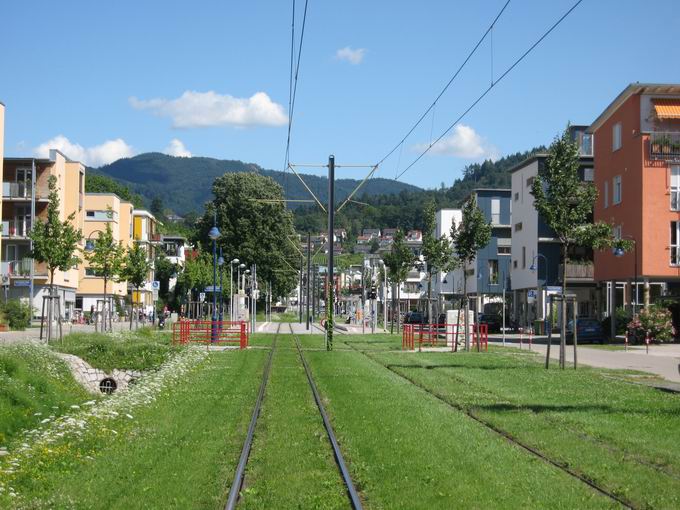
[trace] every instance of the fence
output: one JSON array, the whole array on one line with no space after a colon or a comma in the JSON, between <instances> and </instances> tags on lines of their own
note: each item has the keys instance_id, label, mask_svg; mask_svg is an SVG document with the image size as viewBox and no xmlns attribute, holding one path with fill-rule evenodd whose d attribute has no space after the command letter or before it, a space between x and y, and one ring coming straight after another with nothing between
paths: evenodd
<instances>
[{"instance_id":1,"label":"fence","mask_svg":"<svg viewBox=\"0 0 680 510\"><path fill-rule=\"evenodd\" d=\"M173 324L173 344L202 344L208 346L237 346L241 349L245 349L248 345L250 333L249 323L242 321L214 321L188 320L181 320Z\"/></svg>"},{"instance_id":2,"label":"fence","mask_svg":"<svg viewBox=\"0 0 680 510\"><path fill-rule=\"evenodd\" d=\"M464 333L465 327L461 324L404 324L402 334L402 350L415 350L415 345L417 340L419 352L425 344L425 346L436 347L450 347L455 351L458 343L464 342ZM469 332L472 341L472 345L476 347L479 352L482 348L488 352L488 324L469 324Z\"/></svg>"}]
</instances>

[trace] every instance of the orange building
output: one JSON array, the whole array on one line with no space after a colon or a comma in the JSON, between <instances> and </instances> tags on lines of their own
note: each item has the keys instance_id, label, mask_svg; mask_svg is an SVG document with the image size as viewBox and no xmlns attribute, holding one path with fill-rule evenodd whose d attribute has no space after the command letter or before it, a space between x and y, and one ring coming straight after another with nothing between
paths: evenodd
<instances>
[{"instance_id":1,"label":"orange building","mask_svg":"<svg viewBox=\"0 0 680 510\"><path fill-rule=\"evenodd\" d=\"M599 194L594 211L595 219L611 223L617 236L635 241L635 249L618 257L613 251L600 251L595 254L595 280L606 283L608 294L608 310L613 310L618 306L647 305L660 295L680 292L680 85L634 83L625 88L594 122L588 130L594 134L595 182ZM634 285L637 276L638 286Z\"/></svg>"}]
</instances>

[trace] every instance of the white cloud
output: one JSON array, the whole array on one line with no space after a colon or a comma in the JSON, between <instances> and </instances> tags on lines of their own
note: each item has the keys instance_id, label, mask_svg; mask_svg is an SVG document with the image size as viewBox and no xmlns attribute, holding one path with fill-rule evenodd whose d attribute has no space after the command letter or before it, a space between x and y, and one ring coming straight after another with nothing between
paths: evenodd
<instances>
[{"instance_id":1,"label":"white cloud","mask_svg":"<svg viewBox=\"0 0 680 510\"><path fill-rule=\"evenodd\" d=\"M498 149L482 137L472 127L462 124L458 124L454 129L452 133L445 137L432 147L431 153L436 154L453 156L466 159L488 159L495 160L499 158L500 154ZM425 150L430 144L418 144L414 148L419 151Z\"/></svg>"},{"instance_id":2,"label":"white cloud","mask_svg":"<svg viewBox=\"0 0 680 510\"><path fill-rule=\"evenodd\" d=\"M366 52L365 48L353 49L349 46L336 50L335 58L339 60L343 60L355 65L362 63Z\"/></svg>"},{"instance_id":3,"label":"white cloud","mask_svg":"<svg viewBox=\"0 0 680 510\"><path fill-rule=\"evenodd\" d=\"M66 137L61 134L32 149L36 157L49 157L49 149L56 149L60 151L72 160L79 161L87 165L96 167L107 164L122 158L134 156L135 150L121 138L106 141L102 144L86 148L79 144L73 143Z\"/></svg>"},{"instance_id":4,"label":"white cloud","mask_svg":"<svg viewBox=\"0 0 680 510\"><path fill-rule=\"evenodd\" d=\"M240 126L240 127L261 125L268 126L278 126L287 124L288 120L283 107L275 102L264 92L258 92L249 98L238 98L228 95L221 95L211 91L206 92L186 91L179 97L171 100L160 98L148 100L141 100L133 96L128 100L133 108L141 110L149 110L159 116L172 118L173 127L182 128L211 127L225 125Z\"/></svg>"},{"instance_id":5,"label":"white cloud","mask_svg":"<svg viewBox=\"0 0 680 510\"><path fill-rule=\"evenodd\" d=\"M170 141L169 146L164 149L165 153L171 156L178 157L191 157L192 153L187 149L182 141L176 138L175 138Z\"/></svg>"}]
</instances>

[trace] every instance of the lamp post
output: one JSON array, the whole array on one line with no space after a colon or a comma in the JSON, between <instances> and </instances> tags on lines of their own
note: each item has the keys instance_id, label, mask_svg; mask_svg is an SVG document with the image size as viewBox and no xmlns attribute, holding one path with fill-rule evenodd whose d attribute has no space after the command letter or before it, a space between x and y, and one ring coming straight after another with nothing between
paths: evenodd
<instances>
[{"instance_id":1,"label":"lamp post","mask_svg":"<svg viewBox=\"0 0 680 510\"><path fill-rule=\"evenodd\" d=\"M236 308L234 310L234 321L236 321L238 317L238 308L241 290L241 270L246 268L245 263L240 263L237 267L237 276L236 285L238 297L237 298Z\"/></svg>"},{"instance_id":2,"label":"lamp post","mask_svg":"<svg viewBox=\"0 0 680 510\"><path fill-rule=\"evenodd\" d=\"M634 246L634 277L635 293L633 302L632 307L633 316L635 316L636 310L636 306L638 302L638 268L637 259L638 261L637 252L637 243L635 238L631 236L621 236L621 239L627 239L632 241ZM617 247L614 252L616 257L622 257L625 253L624 249L620 247ZM612 317L616 315L612 312Z\"/></svg>"},{"instance_id":3,"label":"lamp post","mask_svg":"<svg viewBox=\"0 0 680 510\"><path fill-rule=\"evenodd\" d=\"M220 269L220 300L219 315L219 319L220 325L223 321L224 316L223 311L223 272L222 268L225 262L222 253L222 249L220 246L220 254L218 260L218 265Z\"/></svg>"},{"instance_id":4,"label":"lamp post","mask_svg":"<svg viewBox=\"0 0 680 510\"><path fill-rule=\"evenodd\" d=\"M216 291L217 269L217 257L216 240L219 238L220 234L219 230L216 225L216 213L214 219L214 224L208 234L209 238L212 240L213 246L213 302L212 325L212 331L211 342L216 342L217 338L217 298Z\"/></svg>"},{"instance_id":5,"label":"lamp post","mask_svg":"<svg viewBox=\"0 0 680 510\"><path fill-rule=\"evenodd\" d=\"M545 281L544 287L547 287L548 279L548 264L546 256L540 253L533 256L531 267L530 265L530 271L537 273L537 284L538 282L538 267L536 263L538 258L542 258L544 263L545 269ZM544 334L547 334L547 323L548 325L547 311L545 306L545 301L543 297L543 292L541 292L541 300L542 312L544 316ZM563 281L563 286L565 283Z\"/></svg>"},{"instance_id":6,"label":"lamp post","mask_svg":"<svg viewBox=\"0 0 680 510\"><path fill-rule=\"evenodd\" d=\"M233 268L234 264L238 264L240 259L236 258L230 261L230 319L233 323L234 319L234 306L233 299L234 301L233 282Z\"/></svg>"},{"instance_id":7,"label":"lamp post","mask_svg":"<svg viewBox=\"0 0 680 510\"><path fill-rule=\"evenodd\" d=\"M249 269L245 269L242 276L243 280L242 285L244 296L246 293L246 284L247 280L250 276L251 270ZM248 301L248 307L247 309L250 314L250 306L251 304L249 299ZM244 301L247 298L245 297L244 297ZM245 305L245 301L244 302Z\"/></svg>"}]
</instances>

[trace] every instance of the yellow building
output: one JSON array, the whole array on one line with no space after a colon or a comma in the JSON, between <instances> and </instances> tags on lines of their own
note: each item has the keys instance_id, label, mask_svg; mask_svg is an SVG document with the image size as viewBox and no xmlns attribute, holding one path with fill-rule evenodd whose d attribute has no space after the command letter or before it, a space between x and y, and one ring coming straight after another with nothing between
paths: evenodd
<instances>
[{"instance_id":1,"label":"yellow building","mask_svg":"<svg viewBox=\"0 0 680 510\"><path fill-rule=\"evenodd\" d=\"M157 248L161 243L162 238L158 230L158 222L154 216L148 211L136 208L133 212L134 221L133 234L133 240L144 248L147 253L148 260L151 262L151 268L145 286L138 291L130 289L135 303L141 305L148 314L152 309L154 298L152 285L154 281L154 270L153 266Z\"/></svg>"},{"instance_id":2,"label":"yellow building","mask_svg":"<svg viewBox=\"0 0 680 510\"><path fill-rule=\"evenodd\" d=\"M60 220L64 221L70 214L75 213L74 226L81 230L83 226L83 202L85 167L81 163L70 160L58 150L50 150L48 158L4 158L2 177L2 241L0 247L0 271L6 297L28 300L30 295L37 316L41 315L43 296L47 295L49 282L46 265L34 263L30 256L32 243L28 236L34 222L46 219L49 192L48 181L50 176L56 176L60 205ZM78 270L75 268L66 272L56 271L54 280L55 291L61 298L63 315L69 319L73 312L78 281Z\"/></svg>"},{"instance_id":3,"label":"yellow building","mask_svg":"<svg viewBox=\"0 0 680 510\"><path fill-rule=\"evenodd\" d=\"M84 243L96 239L110 225L112 229L113 238L125 248L130 247L132 242L133 216L133 205L112 193L84 193L83 233ZM104 298L104 279L93 274L85 260L79 267L79 282L76 299L76 309L85 312L98 308L97 301ZM107 281L106 295L121 304L128 295L126 282Z\"/></svg>"}]
</instances>

